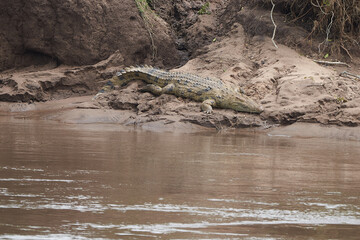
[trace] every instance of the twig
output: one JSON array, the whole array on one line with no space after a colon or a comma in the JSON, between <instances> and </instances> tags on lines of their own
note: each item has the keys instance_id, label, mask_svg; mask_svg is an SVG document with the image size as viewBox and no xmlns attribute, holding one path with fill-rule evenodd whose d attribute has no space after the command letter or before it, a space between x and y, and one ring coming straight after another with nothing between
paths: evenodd
<instances>
[{"instance_id":1,"label":"twig","mask_svg":"<svg viewBox=\"0 0 360 240\"><path fill-rule=\"evenodd\" d=\"M318 86L322 86L323 88L325 84L310 84L305 87L307 87Z\"/></svg>"},{"instance_id":2,"label":"twig","mask_svg":"<svg viewBox=\"0 0 360 240\"><path fill-rule=\"evenodd\" d=\"M278 47L274 40L276 32L277 26L274 21L273 16L273 11L275 7L275 3L274 5L273 0L271 0L272 5L271 14L270 16L273 24L274 25L273 36L272 34L272 39L271 39L275 47L278 48Z\"/></svg>"},{"instance_id":3,"label":"twig","mask_svg":"<svg viewBox=\"0 0 360 240\"><path fill-rule=\"evenodd\" d=\"M329 36L331 28L333 21L334 13L335 12L331 11L332 17L331 15L331 20L326 29L326 37L323 42L322 42L318 45L319 53L321 53L321 45L325 43L326 46L329 42Z\"/></svg>"},{"instance_id":4,"label":"twig","mask_svg":"<svg viewBox=\"0 0 360 240\"><path fill-rule=\"evenodd\" d=\"M320 60L313 60L314 62L322 64L331 65L344 65L348 67L349 67L351 66L346 63L342 62L337 61L339 62L324 61Z\"/></svg>"},{"instance_id":5,"label":"twig","mask_svg":"<svg viewBox=\"0 0 360 240\"><path fill-rule=\"evenodd\" d=\"M312 1L312 0L309 2L314 6L319 8L323 14L327 15L327 13L323 11L323 10L318 0L316 0L317 4L316 6Z\"/></svg>"},{"instance_id":6,"label":"twig","mask_svg":"<svg viewBox=\"0 0 360 240\"><path fill-rule=\"evenodd\" d=\"M302 18L307 14L310 12L311 8L309 8L303 15L299 16L294 19L289 22L292 23L293 23Z\"/></svg>"},{"instance_id":7,"label":"twig","mask_svg":"<svg viewBox=\"0 0 360 240\"><path fill-rule=\"evenodd\" d=\"M353 59L351 55L347 49L345 48L343 44L341 44L340 47L344 49L352 61L352 59Z\"/></svg>"},{"instance_id":8,"label":"twig","mask_svg":"<svg viewBox=\"0 0 360 240\"><path fill-rule=\"evenodd\" d=\"M356 78L360 80L360 75L353 74L346 71L344 71L338 75L345 77L351 76Z\"/></svg>"},{"instance_id":9,"label":"twig","mask_svg":"<svg viewBox=\"0 0 360 240\"><path fill-rule=\"evenodd\" d=\"M330 32L333 22L334 15L334 11L331 11L332 16L331 17L330 23L328 25L326 29L326 36L325 40L318 45L319 53L321 53L321 45L325 43L325 45L327 45L329 41L329 36ZM318 0L316 0L317 4L317 5L312 2L312 0L309 2L314 6L319 8L324 15L328 15L330 13L326 13L322 8Z\"/></svg>"}]
</instances>

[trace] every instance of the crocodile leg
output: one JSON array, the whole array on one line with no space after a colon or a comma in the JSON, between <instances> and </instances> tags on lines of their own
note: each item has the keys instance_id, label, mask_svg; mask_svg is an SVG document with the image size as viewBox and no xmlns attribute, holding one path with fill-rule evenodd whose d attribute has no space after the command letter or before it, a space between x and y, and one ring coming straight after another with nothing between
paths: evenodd
<instances>
[{"instance_id":1,"label":"crocodile leg","mask_svg":"<svg viewBox=\"0 0 360 240\"><path fill-rule=\"evenodd\" d=\"M150 92L155 95L158 96L162 94L164 89L159 86L152 84L148 84L141 88L142 93L143 92Z\"/></svg>"},{"instance_id":2,"label":"crocodile leg","mask_svg":"<svg viewBox=\"0 0 360 240\"><path fill-rule=\"evenodd\" d=\"M212 99L208 99L204 101L203 101L201 105L201 110L206 113L208 114L212 113L213 109L212 111L212 107L215 103L216 102Z\"/></svg>"},{"instance_id":3,"label":"crocodile leg","mask_svg":"<svg viewBox=\"0 0 360 240\"><path fill-rule=\"evenodd\" d=\"M174 94L175 92L175 85L172 83L171 83L167 85L163 88L163 93L170 94Z\"/></svg>"},{"instance_id":4,"label":"crocodile leg","mask_svg":"<svg viewBox=\"0 0 360 240\"><path fill-rule=\"evenodd\" d=\"M152 84L148 84L146 87L146 91L150 91L151 92L155 95L160 95L164 93L167 94L175 94L176 96L176 90L177 92L176 86L172 83L169 84L162 88L156 85ZM215 100L211 99L206 99L208 100L203 101L201 105L201 110L206 113L208 114L212 113L213 109L212 108L215 104Z\"/></svg>"},{"instance_id":5,"label":"crocodile leg","mask_svg":"<svg viewBox=\"0 0 360 240\"><path fill-rule=\"evenodd\" d=\"M169 84L162 88L156 85L152 84L145 85L147 86L141 90L146 91L148 91L154 94L154 95L169 94L173 94L177 95L176 92L180 89L177 89L175 85L172 83ZM201 110L206 113L208 114L212 113L213 109L212 108L215 104L215 100L211 99L206 99L208 100L203 101L201 105Z\"/></svg>"},{"instance_id":6,"label":"crocodile leg","mask_svg":"<svg viewBox=\"0 0 360 240\"><path fill-rule=\"evenodd\" d=\"M153 93L155 95L160 95L164 93L167 94L173 94L174 92L174 88L175 88L174 84L171 83L162 88L159 86L153 84L149 84L142 88L142 91L147 91Z\"/></svg>"}]
</instances>

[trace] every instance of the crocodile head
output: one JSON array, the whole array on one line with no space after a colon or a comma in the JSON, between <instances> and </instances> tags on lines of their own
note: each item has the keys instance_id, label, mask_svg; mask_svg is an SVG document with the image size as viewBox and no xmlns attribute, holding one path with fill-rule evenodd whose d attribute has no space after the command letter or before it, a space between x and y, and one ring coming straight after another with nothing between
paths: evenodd
<instances>
[{"instance_id":1,"label":"crocodile head","mask_svg":"<svg viewBox=\"0 0 360 240\"><path fill-rule=\"evenodd\" d=\"M263 110L261 106L253 100L248 97L247 96L240 93L235 92L234 94L231 94L226 97L225 98L219 105L223 106L221 107L232 109L236 111L242 112L257 113L261 113Z\"/></svg>"}]
</instances>

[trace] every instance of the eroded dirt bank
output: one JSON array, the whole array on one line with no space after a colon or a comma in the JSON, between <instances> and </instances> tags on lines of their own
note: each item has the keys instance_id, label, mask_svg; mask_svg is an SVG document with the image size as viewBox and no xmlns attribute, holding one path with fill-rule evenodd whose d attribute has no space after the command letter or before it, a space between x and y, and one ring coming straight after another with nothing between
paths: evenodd
<instances>
[{"instance_id":1,"label":"eroded dirt bank","mask_svg":"<svg viewBox=\"0 0 360 240\"><path fill-rule=\"evenodd\" d=\"M360 126L360 80L353 77L340 76L339 73L345 70L360 75L358 62L355 56L351 63L351 67L340 67L322 66L314 62L311 57L305 56L285 45L301 47L302 39L306 37L306 30L284 24L279 25L279 48L275 48L267 34L272 27L266 10L235 7L233 1L210 1L209 14L198 15L198 11L204 2L176 1L173 6L159 1L159 5L154 7L165 20L165 15L176 16L179 20L169 24L176 24L177 29L170 31L170 27L164 21L164 27L154 31L155 36L158 30L165 39L173 39L176 50L158 52L156 66L170 66L190 58L181 68L170 67L172 71L182 71L205 76L213 76L240 86L245 93L263 106L264 112L259 115L235 112L231 110L217 109L211 115L200 112L200 103L167 95L156 97L149 93L143 93L138 90L143 83L133 82L123 89L118 89L103 95L98 99L92 101L92 97L106 80L116 72L130 63L150 63L151 53L151 40L147 34L149 48L144 53L136 52L144 59L129 58L129 49L125 52L120 49L105 60L92 65L79 66L59 65L51 61L18 69L7 69L0 73L0 105L1 115L11 115L18 117L48 119L74 123L115 123L139 126L148 129L160 129L193 131L198 128L207 127L218 129L252 127L266 129L273 126L286 125L298 122L307 122L341 126ZM127 14L127 21L140 21L135 14ZM255 23L261 24L263 30L259 33L254 30ZM172 56L177 59L167 65L166 59ZM146 26L142 26L140 34L147 35ZM275 20L281 21L281 13L276 13ZM161 40L157 40L159 45L158 49L162 47ZM134 44L136 50L141 44ZM129 3L133 7L131 11L138 11Z\"/></svg>"}]
</instances>

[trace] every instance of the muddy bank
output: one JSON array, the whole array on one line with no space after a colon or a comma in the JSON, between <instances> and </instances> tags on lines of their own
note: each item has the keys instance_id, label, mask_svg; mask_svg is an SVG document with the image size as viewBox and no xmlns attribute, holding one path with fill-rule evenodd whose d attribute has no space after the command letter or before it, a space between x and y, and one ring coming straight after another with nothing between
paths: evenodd
<instances>
[{"instance_id":1,"label":"muddy bank","mask_svg":"<svg viewBox=\"0 0 360 240\"><path fill-rule=\"evenodd\" d=\"M205 128L225 129L250 127L262 129L302 122L341 126L360 126L360 79L338 75L344 70L360 75L358 61L348 62L352 67L339 67L323 66L314 62L311 56L305 56L292 48L301 46L301 39L306 37L306 30L284 24L279 25L278 45L276 49L268 36L272 28L270 19L250 17L268 14L266 10L248 8L244 6L233 8L234 1L218 3L210 1L209 14L198 14L203 2L195 3L177 1L174 5L165 4L153 6L172 28L168 33L166 23L162 31L176 45L177 51L167 51L167 57L173 56L178 61L190 58L181 68L171 68L171 71L182 71L200 75L217 77L241 87L244 93L261 104L265 111L260 114L239 113L232 110L215 109L213 114L200 113L200 103L168 95L157 96L139 91L143 83L133 82L124 88L111 91L93 101L92 96L100 89L104 82L122 68L129 65L129 58L140 64L149 62L151 51L142 56L142 60L136 60L128 51L144 45L139 42L125 51L120 48L108 58L93 65L71 66L52 62L15 69L9 69L0 73L0 105L1 115L11 115L17 117L49 119L72 123L114 123L154 130L165 129L171 131L178 129L189 131ZM160 66L175 63L162 58L166 63L154 60L155 65ZM281 13L276 13L275 20L281 22ZM263 30L256 29L257 24L261 25ZM126 21L136 21L130 16ZM175 21L171 16L175 16L179 19ZM291 30L293 34L285 34ZM167 14L172 20L166 19Z\"/></svg>"},{"instance_id":2,"label":"muddy bank","mask_svg":"<svg viewBox=\"0 0 360 240\"><path fill-rule=\"evenodd\" d=\"M85 96L37 103L0 103L0 121L12 121L13 117L17 121L20 119L31 119L35 121L39 120L56 121L64 123L82 125L87 128L112 129L121 129L122 131L141 130L157 132L166 132L189 133L216 131L225 134L240 134L248 131L262 133L274 138L325 138L343 140L360 141L360 129L357 127L352 127L332 125L327 125L316 123L297 122L293 124L284 126L278 125L262 125L261 127L245 128L250 126L245 124L236 128L229 128L226 123L220 125L219 121L215 119L220 117L218 112L215 116L201 117L195 122L190 115L186 116L175 114L171 116L167 115L161 115L157 116L149 115L140 115L131 110L117 110L105 108L95 102L91 101L92 96ZM248 124L255 119L248 119ZM210 126L209 122L213 122L214 126ZM244 119L248 118L245 114ZM201 126L205 125L209 127Z\"/></svg>"},{"instance_id":3,"label":"muddy bank","mask_svg":"<svg viewBox=\"0 0 360 240\"><path fill-rule=\"evenodd\" d=\"M151 29L149 29L139 12L136 2L132 0L125 0L121 1L107 0L101 2L88 0L78 1L67 0L63 1L39 0L15 0L10 2L0 1L0 18L0 71L12 68L46 64L51 62L57 65L63 64L74 65L94 64L107 58L117 50L121 53L123 64L127 65L137 63L156 63L156 65L170 67L178 64L178 55L170 27L165 21L153 14L146 21L151 23ZM153 44L158 46L154 55ZM150 42L149 30L152 34Z\"/></svg>"}]
</instances>

